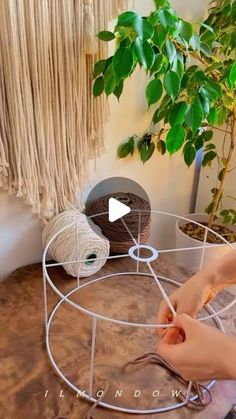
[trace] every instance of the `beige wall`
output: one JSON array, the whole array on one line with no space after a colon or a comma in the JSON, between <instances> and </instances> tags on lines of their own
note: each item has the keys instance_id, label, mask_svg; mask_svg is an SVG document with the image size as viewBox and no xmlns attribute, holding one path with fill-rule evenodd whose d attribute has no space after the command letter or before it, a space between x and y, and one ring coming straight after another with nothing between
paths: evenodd
<instances>
[{"instance_id":1,"label":"beige wall","mask_svg":"<svg viewBox=\"0 0 236 419\"><path fill-rule=\"evenodd\" d=\"M134 133L142 135L149 127L152 112L146 113L146 106L143 89L147 78L143 72L137 71L131 80L127 80L124 94L119 104L114 97L110 99L111 116L106 128L106 152L97 161L95 171L93 161L90 165L90 183L85 186L85 197L90 187L105 178L115 176L124 176L129 177L140 183L146 190L150 197L153 208L169 211L179 214L188 212L193 175L193 169L189 170L184 166L179 154L171 158L167 156L163 158L156 154L148 164L144 165L136 158L123 160L116 160L116 149L121 140ZM31 214L31 210L15 197L9 197L3 191L0 195L0 278L20 266L32 263L40 260L42 252L41 245L41 230L37 218ZM205 12L207 4L207 0L199 0L195 3L188 0L172 0L173 7L185 18L197 22ZM135 0L135 10L146 15L152 9L152 0ZM163 239L163 246L168 244L168 239L166 231L159 231L160 235Z\"/></svg>"}]
</instances>

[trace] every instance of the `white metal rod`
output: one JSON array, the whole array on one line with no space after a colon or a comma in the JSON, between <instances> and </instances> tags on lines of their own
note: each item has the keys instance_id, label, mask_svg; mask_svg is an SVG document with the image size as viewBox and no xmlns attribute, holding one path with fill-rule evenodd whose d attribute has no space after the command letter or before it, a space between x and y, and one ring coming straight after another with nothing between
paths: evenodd
<instances>
[{"instance_id":1,"label":"white metal rod","mask_svg":"<svg viewBox=\"0 0 236 419\"><path fill-rule=\"evenodd\" d=\"M44 270L43 271L43 287L44 303L44 308L45 324L45 329L47 329L48 318L48 314L47 299L47 283L46 276Z\"/></svg>"},{"instance_id":2,"label":"white metal rod","mask_svg":"<svg viewBox=\"0 0 236 419\"><path fill-rule=\"evenodd\" d=\"M96 317L93 317L92 322L92 335L91 352L90 363L89 382L89 397L92 397L93 387L94 368L95 351L96 337L96 331L97 321Z\"/></svg>"},{"instance_id":3,"label":"white metal rod","mask_svg":"<svg viewBox=\"0 0 236 419\"><path fill-rule=\"evenodd\" d=\"M209 231L205 230L204 237L204 245L202 251L200 263L199 270L201 271L203 267L204 260L205 254L206 245L208 232Z\"/></svg>"},{"instance_id":4,"label":"white metal rod","mask_svg":"<svg viewBox=\"0 0 236 419\"><path fill-rule=\"evenodd\" d=\"M78 238L78 221L76 224L76 256L80 255L79 254L79 250L78 252L79 247ZM77 262L77 285L78 289L80 286L80 282L79 269L80 264L81 263Z\"/></svg>"},{"instance_id":5,"label":"white metal rod","mask_svg":"<svg viewBox=\"0 0 236 419\"><path fill-rule=\"evenodd\" d=\"M141 230L141 211L139 211L138 216L138 245L140 245L141 235L140 228ZM140 261L137 258L136 271L139 272ZM140 247L138 247L138 258L140 258Z\"/></svg>"},{"instance_id":6,"label":"white metal rod","mask_svg":"<svg viewBox=\"0 0 236 419\"><path fill-rule=\"evenodd\" d=\"M165 301L167 305L175 318L176 315L176 312L170 300L160 282L160 281L154 271L150 263L151 262L147 262L147 266L148 266L151 273L159 288L163 298Z\"/></svg>"},{"instance_id":7,"label":"white metal rod","mask_svg":"<svg viewBox=\"0 0 236 419\"><path fill-rule=\"evenodd\" d=\"M48 268L49 267L63 266L66 265L75 264L79 262L87 262L87 259L80 259L82 260L67 261L55 263L47 263L44 265ZM109 260L112 259L117 259L125 257L129 257L129 255L127 254L121 254L119 255L115 255L109 256ZM103 256L104 257L98 257L89 259L92 263L92 261L103 260L107 259L107 257Z\"/></svg>"},{"instance_id":8,"label":"white metal rod","mask_svg":"<svg viewBox=\"0 0 236 419\"><path fill-rule=\"evenodd\" d=\"M138 244L136 240L133 236L124 220L123 219L122 217L121 220L126 229L130 236L133 241L134 241L135 245L139 245Z\"/></svg>"},{"instance_id":9,"label":"white metal rod","mask_svg":"<svg viewBox=\"0 0 236 419\"><path fill-rule=\"evenodd\" d=\"M158 249L158 253L170 253L183 251L198 250L204 249L204 246L197 246L193 247L180 248L170 249ZM210 245L208 243L206 247L207 249L212 248L216 248L225 246L225 244L214 244Z\"/></svg>"}]
</instances>

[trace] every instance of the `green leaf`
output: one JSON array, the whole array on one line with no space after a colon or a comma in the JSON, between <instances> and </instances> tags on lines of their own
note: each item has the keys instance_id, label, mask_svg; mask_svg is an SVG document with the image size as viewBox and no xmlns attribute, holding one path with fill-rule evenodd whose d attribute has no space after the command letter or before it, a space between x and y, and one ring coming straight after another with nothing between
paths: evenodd
<instances>
[{"instance_id":1,"label":"green leaf","mask_svg":"<svg viewBox=\"0 0 236 419\"><path fill-rule=\"evenodd\" d=\"M213 42L214 42L216 38L214 33L213 33L208 30L204 32L201 36L201 42L202 42L210 47L211 47Z\"/></svg>"},{"instance_id":2,"label":"green leaf","mask_svg":"<svg viewBox=\"0 0 236 419\"><path fill-rule=\"evenodd\" d=\"M185 116L185 114L187 107L186 103L182 101L173 105L170 111L169 118L169 122L171 126L180 125L184 122Z\"/></svg>"},{"instance_id":3,"label":"green leaf","mask_svg":"<svg viewBox=\"0 0 236 419\"><path fill-rule=\"evenodd\" d=\"M166 142L167 149L170 154L172 154L178 151L182 146L183 145L186 133L186 132L183 126L179 125L170 128L170 129L167 135Z\"/></svg>"},{"instance_id":4,"label":"green leaf","mask_svg":"<svg viewBox=\"0 0 236 419\"><path fill-rule=\"evenodd\" d=\"M166 111L167 113L166 109L157 109L154 114L152 120L153 124L157 124L160 121L166 116Z\"/></svg>"},{"instance_id":5,"label":"green leaf","mask_svg":"<svg viewBox=\"0 0 236 419\"><path fill-rule=\"evenodd\" d=\"M123 13L118 16L118 25L121 26L134 26L135 24L135 23L139 17L136 12L128 11Z\"/></svg>"},{"instance_id":6,"label":"green leaf","mask_svg":"<svg viewBox=\"0 0 236 419\"><path fill-rule=\"evenodd\" d=\"M205 147L205 151L208 151L216 149L216 148L215 144L211 143L207 144Z\"/></svg>"},{"instance_id":7,"label":"green leaf","mask_svg":"<svg viewBox=\"0 0 236 419\"><path fill-rule=\"evenodd\" d=\"M171 101L171 99L167 93L163 98L160 105L159 110L166 109L169 105L170 107Z\"/></svg>"},{"instance_id":8,"label":"green leaf","mask_svg":"<svg viewBox=\"0 0 236 419\"><path fill-rule=\"evenodd\" d=\"M164 86L166 91L173 101L179 93L180 89L180 79L178 75L174 72L173 71L169 71L165 74L164 79Z\"/></svg>"},{"instance_id":9,"label":"green leaf","mask_svg":"<svg viewBox=\"0 0 236 419\"><path fill-rule=\"evenodd\" d=\"M223 219L223 223L226 224L232 223L231 222L232 219L231 215L225 215Z\"/></svg>"},{"instance_id":10,"label":"green leaf","mask_svg":"<svg viewBox=\"0 0 236 419\"><path fill-rule=\"evenodd\" d=\"M124 158L128 156L129 154L133 155L134 151L134 137L130 137L127 141L121 144L118 148L117 153L117 157L120 158Z\"/></svg>"},{"instance_id":11,"label":"green leaf","mask_svg":"<svg viewBox=\"0 0 236 419\"><path fill-rule=\"evenodd\" d=\"M117 84L116 76L114 71L112 63L111 63L106 70L104 76L104 90L107 96L111 94L115 89Z\"/></svg>"},{"instance_id":12,"label":"green leaf","mask_svg":"<svg viewBox=\"0 0 236 419\"><path fill-rule=\"evenodd\" d=\"M102 31L97 34L99 35L97 35L100 40L106 41L110 41L114 39L115 39L115 37L114 33L113 33L109 31Z\"/></svg>"},{"instance_id":13,"label":"green leaf","mask_svg":"<svg viewBox=\"0 0 236 419\"><path fill-rule=\"evenodd\" d=\"M189 146L185 149L184 156L184 160L187 166L190 167L194 160L196 156L196 152L195 148L191 145Z\"/></svg>"},{"instance_id":14,"label":"green leaf","mask_svg":"<svg viewBox=\"0 0 236 419\"><path fill-rule=\"evenodd\" d=\"M151 12L150 16L148 17L148 21L150 22L152 26L155 26L158 22L159 18L157 12L155 11L156 12Z\"/></svg>"},{"instance_id":15,"label":"green leaf","mask_svg":"<svg viewBox=\"0 0 236 419\"><path fill-rule=\"evenodd\" d=\"M116 75L119 80L123 78L123 77L127 77L131 71L133 67L133 56L131 51L130 48L128 48L120 47L116 52L113 58L113 67Z\"/></svg>"},{"instance_id":16,"label":"green leaf","mask_svg":"<svg viewBox=\"0 0 236 419\"><path fill-rule=\"evenodd\" d=\"M200 50L200 39L198 34L196 33L194 33L191 38L190 37L189 43L193 50L196 51Z\"/></svg>"},{"instance_id":17,"label":"green leaf","mask_svg":"<svg viewBox=\"0 0 236 419\"><path fill-rule=\"evenodd\" d=\"M160 140L158 141L156 146L158 151L163 155L166 153L166 145L164 141L162 140Z\"/></svg>"},{"instance_id":18,"label":"green leaf","mask_svg":"<svg viewBox=\"0 0 236 419\"><path fill-rule=\"evenodd\" d=\"M153 37L154 31L153 27L149 21L145 19L142 18L142 33L138 35L140 36L141 34L141 38L145 39L146 40L151 39Z\"/></svg>"},{"instance_id":19,"label":"green leaf","mask_svg":"<svg viewBox=\"0 0 236 419\"><path fill-rule=\"evenodd\" d=\"M210 168L212 160L215 159L217 155L215 151L210 151L205 154L202 162L202 166L204 167L208 165Z\"/></svg>"},{"instance_id":20,"label":"green leaf","mask_svg":"<svg viewBox=\"0 0 236 419\"><path fill-rule=\"evenodd\" d=\"M133 28L131 27L126 27L122 26L120 27L119 28L119 34L123 40L124 40L131 35L131 34L133 30Z\"/></svg>"},{"instance_id":21,"label":"green leaf","mask_svg":"<svg viewBox=\"0 0 236 419\"><path fill-rule=\"evenodd\" d=\"M160 9L158 12L159 20L162 25L164 28L169 30L170 27L173 27L174 23L175 25L176 20L175 16L174 16L168 12L168 11L164 9Z\"/></svg>"},{"instance_id":22,"label":"green leaf","mask_svg":"<svg viewBox=\"0 0 236 419\"><path fill-rule=\"evenodd\" d=\"M181 61L179 60L177 54L176 56L173 63L172 68L173 71L178 75L181 80L184 72L184 67Z\"/></svg>"},{"instance_id":23,"label":"green leaf","mask_svg":"<svg viewBox=\"0 0 236 419\"><path fill-rule=\"evenodd\" d=\"M203 96L207 96L210 100L216 100L221 94L221 88L219 84L212 80L207 80L209 81L205 81L203 85L200 89L200 94L201 92Z\"/></svg>"},{"instance_id":24,"label":"green leaf","mask_svg":"<svg viewBox=\"0 0 236 419\"><path fill-rule=\"evenodd\" d=\"M230 92L226 92L222 97L222 99L224 106L230 110L233 110L234 106L236 101L235 100L234 94Z\"/></svg>"},{"instance_id":25,"label":"green leaf","mask_svg":"<svg viewBox=\"0 0 236 419\"><path fill-rule=\"evenodd\" d=\"M167 31L164 29L162 25L159 24L155 26L154 31L154 35L152 40L156 46L157 45L161 50L163 44L166 39L167 35Z\"/></svg>"},{"instance_id":26,"label":"green leaf","mask_svg":"<svg viewBox=\"0 0 236 419\"><path fill-rule=\"evenodd\" d=\"M153 64L151 68L151 72L154 73L155 71L155 73L160 71L163 66L164 62L164 57L161 53L157 53L155 56L155 58Z\"/></svg>"},{"instance_id":27,"label":"green leaf","mask_svg":"<svg viewBox=\"0 0 236 419\"><path fill-rule=\"evenodd\" d=\"M169 1L167 0L154 0L155 5L157 10L161 8L166 6L167 8L169 5Z\"/></svg>"},{"instance_id":28,"label":"green leaf","mask_svg":"<svg viewBox=\"0 0 236 419\"><path fill-rule=\"evenodd\" d=\"M209 98L207 96L203 96L201 93L199 96L200 104L201 108L202 107L203 112L205 116L208 115L210 109L210 105Z\"/></svg>"},{"instance_id":29,"label":"green leaf","mask_svg":"<svg viewBox=\"0 0 236 419\"><path fill-rule=\"evenodd\" d=\"M146 89L146 97L149 107L153 104L157 102L161 97L163 92L163 89L161 81L159 79L155 79L151 81L150 81Z\"/></svg>"},{"instance_id":30,"label":"green leaf","mask_svg":"<svg viewBox=\"0 0 236 419\"><path fill-rule=\"evenodd\" d=\"M170 63L173 63L174 60L176 55L176 49L172 41L168 40L166 40L165 45L166 53L169 59Z\"/></svg>"},{"instance_id":31,"label":"green leaf","mask_svg":"<svg viewBox=\"0 0 236 419\"><path fill-rule=\"evenodd\" d=\"M203 137L204 142L206 142L210 141L213 137L213 131L211 130L208 130L204 131L201 135L202 139Z\"/></svg>"},{"instance_id":32,"label":"green leaf","mask_svg":"<svg viewBox=\"0 0 236 419\"><path fill-rule=\"evenodd\" d=\"M193 29L191 24L188 22L181 20L179 23L180 34L182 38L188 42L189 42L191 38L193 33Z\"/></svg>"},{"instance_id":33,"label":"green leaf","mask_svg":"<svg viewBox=\"0 0 236 419\"><path fill-rule=\"evenodd\" d=\"M233 87L234 89L235 82L236 84L236 62L234 62L231 68L228 78L229 83L232 89Z\"/></svg>"},{"instance_id":34,"label":"green leaf","mask_svg":"<svg viewBox=\"0 0 236 419\"><path fill-rule=\"evenodd\" d=\"M97 78L94 83L93 90L93 95L96 97L102 94L102 93L104 89L104 78L105 77L101 76Z\"/></svg>"},{"instance_id":35,"label":"green leaf","mask_svg":"<svg viewBox=\"0 0 236 419\"><path fill-rule=\"evenodd\" d=\"M202 136L199 136L195 139L194 144L196 151L200 150L203 146L203 140Z\"/></svg>"},{"instance_id":36,"label":"green leaf","mask_svg":"<svg viewBox=\"0 0 236 419\"><path fill-rule=\"evenodd\" d=\"M221 181L222 180L225 169L224 169L220 170L220 171L218 175L218 180Z\"/></svg>"},{"instance_id":37,"label":"green leaf","mask_svg":"<svg viewBox=\"0 0 236 419\"><path fill-rule=\"evenodd\" d=\"M201 24L201 27L203 27L209 31L213 33L214 33L214 29L205 23L203 21Z\"/></svg>"},{"instance_id":38,"label":"green leaf","mask_svg":"<svg viewBox=\"0 0 236 419\"><path fill-rule=\"evenodd\" d=\"M218 192L218 188L215 188L215 187L211 189L211 192L213 195L214 198Z\"/></svg>"},{"instance_id":39,"label":"green leaf","mask_svg":"<svg viewBox=\"0 0 236 419\"><path fill-rule=\"evenodd\" d=\"M123 84L124 86L123 80L121 80L114 90L113 93L113 94L117 97L118 101L123 91Z\"/></svg>"},{"instance_id":40,"label":"green leaf","mask_svg":"<svg viewBox=\"0 0 236 419\"><path fill-rule=\"evenodd\" d=\"M208 57L210 57L212 53L211 50L208 45L202 42L200 44L200 51L203 52L204 55Z\"/></svg>"},{"instance_id":41,"label":"green leaf","mask_svg":"<svg viewBox=\"0 0 236 419\"><path fill-rule=\"evenodd\" d=\"M190 104L187 108L185 115L185 120L187 125L191 130L194 134L200 126L202 122L203 118L203 114L202 109L199 103L197 102Z\"/></svg>"},{"instance_id":42,"label":"green leaf","mask_svg":"<svg viewBox=\"0 0 236 419\"><path fill-rule=\"evenodd\" d=\"M218 110L218 121L217 121L220 126L224 124L226 122L228 115L229 111L223 106L221 106Z\"/></svg>"},{"instance_id":43,"label":"green leaf","mask_svg":"<svg viewBox=\"0 0 236 419\"><path fill-rule=\"evenodd\" d=\"M135 53L139 61L143 66L146 70L149 70L152 66L154 62L155 56L155 54L153 49L147 40L142 42L138 37L135 41L135 45L134 47Z\"/></svg>"},{"instance_id":44,"label":"green leaf","mask_svg":"<svg viewBox=\"0 0 236 419\"><path fill-rule=\"evenodd\" d=\"M101 60L97 62L96 61L93 72L93 77L95 78L101 74L105 70L106 64L106 60Z\"/></svg>"},{"instance_id":45,"label":"green leaf","mask_svg":"<svg viewBox=\"0 0 236 419\"><path fill-rule=\"evenodd\" d=\"M118 26L132 27L136 32L140 38L141 40L146 39L151 39L154 33L154 30L152 25L146 18L142 18L137 14L133 12L129 11L121 14L118 18Z\"/></svg>"},{"instance_id":46,"label":"green leaf","mask_svg":"<svg viewBox=\"0 0 236 419\"><path fill-rule=\"evenodd\" d=\"M212 208L213 210L213 204L215 203L211 202L207 207L205 210L205 211L207 214L211 214Z\"/></svg>"},{"instance_id":47,"label":"green leaf","mask_svg":"<svg viewBox=\"0 0 236 419\"><path fill-rule=\"evenodd\" d=\"M146 141L143 141L140 148L140 154L142 162L144 163L150 159L152 155L155 150L155 145L152 141L149 145Z\"/></svg>"},{"instance_id":48,"label":"green leaf","mask_svg":"<svg viewBox=\"0 0 236 419\"><path fill-rule=\"evenodd\" d=\"M218 117L218 113L216 108L211 108L210 110L207 118L209 123L211 124L209 125L214 125L217 121Z\"/></svg>"}]
</instances>

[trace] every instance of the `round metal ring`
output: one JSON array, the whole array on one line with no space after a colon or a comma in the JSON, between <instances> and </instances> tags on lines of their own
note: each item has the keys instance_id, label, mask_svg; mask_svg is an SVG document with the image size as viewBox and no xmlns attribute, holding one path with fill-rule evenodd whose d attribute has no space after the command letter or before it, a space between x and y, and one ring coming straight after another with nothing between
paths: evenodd
<instances>
[{"instance_id":1,"label":"round metal ring","mask_svg":"<svg viewBox=\"0 0 236 419\"><path fill-rule=\"evenodd\" d=\"M151 246L141 244L139 245L135 245L130 248L128 252L130 257L135 260L139 262L144 262L149 263L157 259L158 257L158 251ZM139 255L135 255L135 253L133 252L138 251L142 249L149 250L152 254L151 256L147 257L140 257Z\"/></svg>"}]
</instances>

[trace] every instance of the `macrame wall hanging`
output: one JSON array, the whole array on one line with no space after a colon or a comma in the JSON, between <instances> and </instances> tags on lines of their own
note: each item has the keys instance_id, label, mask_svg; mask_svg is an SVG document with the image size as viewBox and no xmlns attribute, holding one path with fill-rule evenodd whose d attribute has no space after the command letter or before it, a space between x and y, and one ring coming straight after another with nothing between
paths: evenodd
<instances>
[{"instance_id":1,"label":"macrame wall hanging","mask_svg":"<svg viewBox=\"0 0 236 419\"><path fill-rule=\"evenodd\" d=\"M45 221L60 212L68 208L68 204L75 201L76 192L81 188L86 177L86 170L88 159L97 156L103 148L104 128L108 113L107 100L103 97L92 99L92 68L97 60L106 56L107 43L97 41L96 32L107 28L109 20L117 15L120 11L132 6L128 0L0 0L0 187L21 198L32 207L33 212Z\"/></svg>"}]
</instances>

